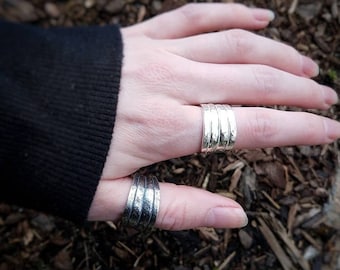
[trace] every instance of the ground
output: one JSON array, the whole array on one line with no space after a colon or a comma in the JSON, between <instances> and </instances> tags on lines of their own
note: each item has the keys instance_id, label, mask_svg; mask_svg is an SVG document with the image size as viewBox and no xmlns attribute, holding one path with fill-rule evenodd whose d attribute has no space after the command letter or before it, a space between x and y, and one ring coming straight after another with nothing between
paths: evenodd
<instances>
[{"instance_id":1,"label":"ground","mask_svg":"<svg viewBox=\"0 0 340 270\"><path fill-rule=\"evenodd\" d=\"M335 224L327 220L333 206L328 201L336 180L336 168L339 164L339 143L329 145L276 148L250 151L245 150L207 156L197 155L171 160L142 169L142 172L153 173L164 181L203 187L209 190L235 199L243 205L249 216L249 225L241 230L213 229L204 228L177 232L154 230L143 234L131 229L122 228L119 223L107 222L90 223L80 228L62 219L19 207L0 204L0 270L17 269L178 269L340 269L340 232L333 228ZM292 45L306 55L310 56L320 64L321 71L316 80L340 91L340 15L339 11L340 5L337 0L272 0L255 0L251 1L223 1L245 3L249 5L269 8L275 11L276 18L267 29L258 33ZM76 0L48 1L0 0L0 18L30 23L42 26L66 25L64 26L95 24L120 23L123 27L185 4L187 0L113 0ZM311 111L340 120L340 104L327 111ZM292 108L279 107L287 110Z\"/></svg>"}]
</instances>

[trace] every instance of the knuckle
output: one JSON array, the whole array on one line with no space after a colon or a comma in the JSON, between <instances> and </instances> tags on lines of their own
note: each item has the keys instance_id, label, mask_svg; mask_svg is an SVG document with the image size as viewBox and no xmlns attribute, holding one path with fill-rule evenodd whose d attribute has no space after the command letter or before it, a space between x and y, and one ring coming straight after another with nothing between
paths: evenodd
<instances>
[{"instance_id":1,"label":"knuckle","mask_svg":"<svg viewBox=\"0 0 340 270\"><path fill-rule=\"evenodd\" d=\"M205 18L207 15L203 12L204 10L201 5L198 5L194 3L190 3L186 4L180 8L178 10L180 14L184 19L186 21L189 23L195 22L196 26L197 24L199 25L203 18Z\"/></svg>"},{"instance_id":2,"label":"knuckle","mask_svg":"<svg viewBox=\"0 0 340 270\"><path fill-rule=\"evenodd\" d=\"M251 69L252 70L254 81L256 92L257 90L259 100L262 101L270 99L278 90L277 84L278 78L279 80L278 75L273 69L263 65L258 65Z\"/></svg>"},{"instance_id":3,"label":"knuckle","mask_svg":"<svg viewBox=\"0 0 340 270\"><path fill-rule=\"evenodd\" d=\"M299 68L301 68L302 64L302 57L300 53L293 47L289 45L285 44L283 44L283 48L282 51L284 50L287 61L289 61L295 66Z\"/></svg>"},{"instance_id":4,"label":"knuckle","mask_svg":"<svg viewBox=\"0 0 340 270\"><path fill-rule=\"evenodd\" d=\"M250 128L250 134L254 141L262 145L264 143L268 144L269 141L276 135L278 131L274 121L271 118L269 114L263 110L256 110L254 115L251 119L249 124Z\"/></svg>"},{"instance_id":5,"label":"knuckle","mask_svg":"<svg viewBox=\"0 0 340 270\"><path fill-rule=\"evenodd\" d=\"M147 114L148 116L148 121L147 125L151 128L158 130L157 133L161 130L168 132L170 128L179 129L184 128L182 117L179 115L175 107L162 103L156 103L156 102L149 105L149 109ZM174 108L172 109L169 108Z\"/></svg>"},{"instance_id":6,"label":"knuckle","mask_svg":"<svg viewBox=\"0 0 340 270\"><path fill-rule=\"evenodd\" d=\"M229 10L230 8L231 14L237 14L241 13L241 12L246 10L249 9L246 5L239 3L229 3L228 6Z\"/></svg>"},{"instance_id":7,"label":"knuckle","mask_svg":"<svg viewBox=\"0 0 340 270\"><path fill-rule=\"evenodd\" d=\"M186 204L183 204L179 205L176 203L172 203L168 205L167 205L165 209L162 212L162 216L161 214L159 224L163 229L170 230L179 230L183 228L185 228L185 224L187 213L187 208Z\"/></svg>"},{"instance_id":8,"label":"knuckle","mask_svg":"<svg viewBox=\"0 0 340 270\"><path fill-rule=\"evenodd\" d=\"M239 56L243 58L246 58L246 56L252 53L253 44L250 41L250 33L247 31L239 29L233 29L226 32L225 33L225 38L230 49L231 48L232 49L234 54Z\"/></svg>"},{"instance_id":9,"label":"knuckle","mask_svg":"<svg viewBox=\"0 0 340 270\"><path fill-rule=\"evenodd\" d=\"M308 112L301 112L301 116L305 125L303 137L307 138L308 136L308 140L313 143L317 142L318 143L323 143L332 141L333 140L329 140L328 135L327 129L325 121L325 118L316 115Z\"/></svg>"},{"instance_id":10,"label":"knuckle","mask_svg":"<svg viewBox=\"0 0 340 270\"><path fill-rule=\"evenodd\" d=\"M174 81L175 77L173 67L166 62L157 60L158 61L151 61L143 65L141 65L137 72L137 78L141 80L142 83L149 85L165 85Z\"/></svg>"},{"instance_id":11,"label":"knuckle","mask_svg":"<svg viewBox=\"0 0 340 270\"><path fill-rule=\"evenodd\" d=\"M324 90L321 84L320 84L313 80L308 80L308 81L310 84L307 89L311 89L312 93L313 91L313 96L315 96L315 102L322 104L325 102L325 95Z\"/></svg>"},{"instance_id":12,"label":"knuckle","mask_svg":"<svg viewBox=\"0 0 340 270\"><path fill-rule=\"evenodd\" d=\"M287 54L289 55L288 59L292 59L291 60L295 65L295 62L297 66L300 67L302 66L302 57L300 53L294 48L292 46L286 45L284 45L288 47L288 52Z\"/></svg>"},{"instance_id":13,"label":"knuckle","mask_svg":"<svg viewBox=\"0 0 340 270\"><path fill-rule=\"evenodd\" d=\"M133 136L135 140L143 152L151 152L160 154L162 156L167 156L171 146L176 145L183 135L182 130L186 130L187 124L182 115L178 113L177 106L168 103L160 102L155 99L146 99L139 104L139 106L128 111L129 117L128 122L133 132L131 133L139 136ZM169 132L173 130L179 130L175 133Z\"/></svg>"},{"instance_id":14,"label":"knuckle","mask_svg":"<svg viewBox=\"0 0 340 270\"><path fill-rule=\"evenodd\" d=\"M162 228L166 230L178 230L183 227L183 225L182 218L184 218L185 217L180 218L178 216L181 211L176 210L175 212L174 209L171 208L171 210L167 210L162 218L160 223Z\"/></svg>"}]
</instances>

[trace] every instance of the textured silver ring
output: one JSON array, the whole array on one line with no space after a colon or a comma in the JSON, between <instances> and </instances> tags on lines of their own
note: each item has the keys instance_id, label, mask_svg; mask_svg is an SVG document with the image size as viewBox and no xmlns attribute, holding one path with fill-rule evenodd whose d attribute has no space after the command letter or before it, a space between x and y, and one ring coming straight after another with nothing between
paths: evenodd
<instances>
[{"instance_id":1,"label":"textured silver ring","mask_svg":"<svg viewBox=\"0 0 340 270\"><path fill-rule=\"evenodd\" d=\"M157 178L153 176L148 177L140 175L134 175L132 183L129 193L125 209L122 218L122 225L129 226L145 230L152 228L156 220L159 209L160 203L160 195L159 184Z\"/></svg>"},{"instance_id":2,"label":"textured silver ring","mask_svg":"<svg viewBox=\"0 0 340 270\"><path fill-rule=\"evenodd\" d=\"M201 151L206 153L210 152L223 151L231 150L235 143L237 135L237 129L235 117L234 113L230 105L201 104L203 112L203 127L202 144Z\"/></svg>"}]
</instances>

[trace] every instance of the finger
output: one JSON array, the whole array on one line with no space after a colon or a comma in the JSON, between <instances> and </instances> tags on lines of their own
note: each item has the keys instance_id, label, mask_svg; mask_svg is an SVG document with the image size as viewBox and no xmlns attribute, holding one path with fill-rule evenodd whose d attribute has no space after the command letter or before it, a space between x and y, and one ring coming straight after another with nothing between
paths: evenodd
<instances>
[{"instance_id":1,"label":"finger","mask_svg":"<svg viewBox=\"0 0 340 270\"><path fill-rule=\"evenodd\" d=\"M280 111L271 109L259 108L234 108L238 129L238 136L236 144L236 148L244 148L249 149L281 146L302 145L317 145L330 143L340 138L340 123L331 119L310 113L302 112L298 112Z\"/></svg>"},{"instance_id":2,"label":"finger","mask_svg":"<svg viewBox=\"0 0 340 270\"><path fill-rule=\"evenodd\" d=\"M188 4L182 7L155 17L143 23L124 29L130 33L143 33L152 38L160 39L179 38L201 33L233 28L256 29L264 28L274 17L273 12L265 9L252 9L240 4L212 4L202 3L200 4Z\"/></svg>"},{"instance_id":3,"label":"finger","mask_svg":"<svg viewBox=\"0 0 340 270\"><path fill-rule=\"evenodd\" d=\"M246 225L248 220L243 210L239 204L232 200L200 189L181 185L167 184L161 184L161 202L160 211L156 221L156 226L160 228L171 230L181 230L199 227L232 228L242 227Z\"/></svg>"},{"instance_id":4,"label":"finger","mask_svg":"<svg viewBox=\"0 0 340 270\"><path fill-rule=\"evenodd\" d=\"M160 207L155 226L159 228L170 230L181 230L205 226L219 228L231 228L242 227L247 224L247 219L246 215L239 204L232 200L200 189L185 186L166 183L160 183ZM118 220L121 216L125 207L132 179L126 178L117 180L101 180L98 187L88 215L88 220Z\"/></svg>"},{"instance_id":5,"label":"finger","mask_svg":"<svg viewBox=\"0 0 340 270\"><path fill-rule=\"evenodd\" d=\"M230 63L233 64L261 64L271 66L292 73L308 77L318 76L319 70L318 65L310 59L300 54L293 48L285 44L242 30L236 29L216 33L212 33L195 36L182 39L172 40L165 41L169 47L171 52L191 60L200 62L222 64Z\"/></svg>"},{"instance_id":6,"label":"finger","mask_svg":"<svg viewBox=\"0 0 340 270\"><path fill-rule=\"evenodd\" d=\"M145 108L143 113L146 120L141 126L138 114L133 115L133 119L138 119L129 128L129 134L134 134L130 139L127 135L118 145L124 145L124 143L129 143L135 146L133 156L139 157L140 163L137 165L140 167L164 160L193 154L201 151L203 124L202 110L199 106L181 105L174 105L170 103L162 104L158 102L152 106L144 103L138 106ZM237 128L236 149L248 149L298 145L314 145L330 143L339 138L340 138L340 123L333 120L310 113L281 111L263 108L237 107L232 107L235 113ZM116 164L116 166L121 166L127 163L123 159L121 164ZM129 168L130 173L136 170L136 168ZM148 138L156 138L151 140Z\"/></svg>"},{"instance_id":7,"label":"finger","mask_svg":"<svg viewBox=\"0 0 340 270\"><path fill-rule=\"evenodd\" d=\"M312 80L298 76L270 67L262 65L224 65L193 62L175 66L177 67L176 73L178 82L174 84L172 89L177 89L176 91L172 90L168 94L185 104L218 103L253 105L280 105L297 106L307 108L327 109L338 101L337 93L328 87L319 84Z\"/></svg>"},{"instance_id":8,"label":"finger","mask_svg":"<svg viewBox=\"0 0 340 270\"><path fill-rule=\"evenodd\" d=\"M252 108L234 107L235 116L237 125L237 136L235 148L240 149L249 149L296 145L314 145L331 143L340 137L340 123L336 121L310 113L281 111L263 108ZM166 127L156 126L152 129L157 130L159 140L147 146L150 155L145 151L146 158L150 159L155 158L162 160L189 155L201 151L202 134L203 126L202 111L200 107L184 106L183 108L176 111L177 117L167 120ZM157 143L161 140L161 145Z\"/></svg>"}]
</instances>

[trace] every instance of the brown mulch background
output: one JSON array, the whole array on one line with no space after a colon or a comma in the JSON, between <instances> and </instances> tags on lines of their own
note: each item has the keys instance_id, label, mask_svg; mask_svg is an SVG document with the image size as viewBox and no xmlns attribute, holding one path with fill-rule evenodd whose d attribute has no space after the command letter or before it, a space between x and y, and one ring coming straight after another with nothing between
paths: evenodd
<instances>
[{"instance_id":1,"label":"brown mulch background","mask_svg":"<svg viewBox=\"0 0 340 270\"><path fill-rule=\"evenodd\" d=\"M340 269L340 234L327 219L329 208L325 208L332 188L336 180L336 167L339 162L339 143L330 145L277 148L251 151L243 150L225 154L217 154L206 157L198 155L171 160L143 169L147 173L154 173L163 181L186 184L201 187L235 199L243 205L249 216L249 226L239 230L201 228L193 230L174 232L154 230L146 234L120 227L119 223L105 222L90 223L81 228L59 218L5 204L0 204L0 270L15 269L174 269L178 270L193 269ZM320 65L322 74L315 80L335 88L340 95L340 2L336 0L313 1L256 0L252 1L223 1L245 3L249 5L269 8L275 11L276 18L269 27L258 33L295 46L300 51L316 60ZM48 1L0 0L0 18L29 23L46 27L58 25L70 26L76 25L120 23L123 27L185 4L187 0L78 0ZM326 112L310 111L340 120L340 104Z\"/></svg>"}]
</instances>

